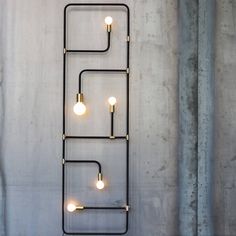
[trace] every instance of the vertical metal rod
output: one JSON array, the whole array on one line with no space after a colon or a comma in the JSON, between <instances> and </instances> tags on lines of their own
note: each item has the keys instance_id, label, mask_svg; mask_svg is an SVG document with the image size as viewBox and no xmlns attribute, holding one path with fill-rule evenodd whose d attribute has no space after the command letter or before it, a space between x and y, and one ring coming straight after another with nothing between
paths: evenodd
<instances>
[{"instance_id":1,"label":"vertical metal rod","mask_svg":"<svg viewBox=\"0 0 236 236\"><path fill-rule=\"evenodd\" d=\"M180 47L179 66L179 235L184 236L197 236L197 153L198 111L197 107L198 101L197 93L198 71L198 6L198 0L179 0L180 32L180 42L179 49Z\"/></svg>"},{"instance_id":2,"label":"vertical metal rod","mask_svg":"<svg viewBox=\"0 0 236 236\"><path fill-rule=\"evenodd\" d=\"M212 212L212 178L213 152L213 136L214 98L214 30L215 0L199 0L199 14L198 19L199 23L198 32L199 36L198 37L198 215L198 236L210 236L214 235L213 229Z\"/></svg>"},{"instance_id":3,"label":"vertical metal rod","mask_svg":"<svg viewBox=\"0 0 236 236\"><path fill-rule=\"evenodd\" d=\"M127 111L126 112L127 120L126 129L127 137L129 137L129 76L130 70L129 66L130 62L129 63L130 57L130 12L128 7L126 7L127 9L127 46L126 44L127 52L127 59L126 57L127 63L127 71L128 69L126 76L126 97L127 102L126 106ZM129 138L127 138L126 143L126 200L128 207L129 205ZM128 231L129 223L129 213L127 210L126 215L126 232Z\"/></svg>"},{"instance_id":4,"label":"vertical metal rod","mask_svg":"<svg viewBox=\"0 0 236 236\"><path fill-rule=\"evenodd\" d=\"M113 138L114 134L114 111L110 112L111 114L111 135Z\"/></svg>"},{"instance_id":5,"label":"vertical metal rod","mask_svg":"<svg viewBox=\"0 0 236 236\"><path fill-rule=\"evenodd\" d=\"M63 136L65 133L65 102L66 84L66 50L65 52L66 46L66 8L64 8L64 12L63 31L63 53L64 51L63 58L63 122L62 127L63 125L62 132ZM65 139L63 139L62 142L62 182L62 228L63 232L65 232L64 225L65 218L64 214L64 210L65 192L65 168L63 160L65 159Z\"/></svg>"}]
</instances>

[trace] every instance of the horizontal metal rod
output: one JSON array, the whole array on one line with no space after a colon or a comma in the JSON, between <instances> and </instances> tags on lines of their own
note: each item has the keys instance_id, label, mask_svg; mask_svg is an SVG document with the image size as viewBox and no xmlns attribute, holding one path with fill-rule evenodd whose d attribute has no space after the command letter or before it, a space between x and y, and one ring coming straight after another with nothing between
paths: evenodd
<instances>
[{"instance_id":1,"label":"horizontal metal rod","mask_svg":"<svg viewBox=\"0 0 236 236\"><path fill-rule=\"evenodd\" d=\"M73 6L121 6L126 8L128 12L128 17L129 15L129 8L126 4L122 3L71 3L67 4L64 8L64 13L68 7ZM129 24L128 25L129 27Z\"/></svg>"},{"instance_id":2,"label":"horizontal metal rod","mask_svg":"<svg viewBox=\"0 0 236 236\"><path fill-rule=\"evenodd\" d=\"M66 49L65 52L68 53L66 52L75 53L79 53L77 52L86 53L96 53L107 52L110 48L110 33L112 32L107 32L108 34L107 43L107 47L105 49L101 49L93 50L92 49L90 50L84 49L86 50L69 49Z\"/></svg>"},{"instance_id":3,"label":"horizontal metal rod","mask_svg":"<svg viewBox=\"0 0 236 236\"><path fill-rule=\"evenodd\" d=\"M126 139L126 136L117 136L113 137L107 136L65 136L65 139Z\"/></svg>"},{"instance_id":4,"label":"horizontal metal rod","mask_svg":"<svg viewBox=\"0 0 236 236\"><path fill-rule=\"evenodd\" d=\"M85 72L125 72L126 74L127 70L125 69L85 69L81 71L80 74L84 73Z\"/></svg>"},{"instance_id":5,"label":"horizontal metal rod","mask_svg":"<svg viewBox=\"0 0 236 236\"><path fill-rule=\"evenodd\" d=\"M102 168L100 163L98 161L94 160L65 160L65 163L94 163L98 165L99 173L103 172L102 171Z\"/></svg>"},{"instance_id":6,"label":"horizontal metal rod","mask_svg":"<svg viewBox=\"0 0 236 236\"><path fill-rule=\"evenodd\" d=\"M78 89L79 93L81 93L82 89L82 74L86 72L106 72L110 73L108 72L123 73L127 73L127 69L86 69L82 70L79 74Z\"/></svg>"},{"instance_id":7,"label":"horizontal metal rod","mask_svg":"<svg viewBox=\"0 0 236 236\"><path fill-rule=\"evenodd\" d=\"M88 206L84 206L85 211L86 209L89 210L126 210L126 207L102 207Z\"/></svg>"},{"instance_id":8,"label":"horizontal metal rod","mask_svg":"<svg viewBox=\"0 0 236 236\"><path fill-rule=\"evenodd\" d=\"M108 232L110 233L106 232L98 232L100 233L96 232L66 232L65 230L63 231L65 236L65 234L68 235L123 235L127 233L127 227L126 230L123 232L118 233L120 232Z\"/></svg>"}]
</instances>

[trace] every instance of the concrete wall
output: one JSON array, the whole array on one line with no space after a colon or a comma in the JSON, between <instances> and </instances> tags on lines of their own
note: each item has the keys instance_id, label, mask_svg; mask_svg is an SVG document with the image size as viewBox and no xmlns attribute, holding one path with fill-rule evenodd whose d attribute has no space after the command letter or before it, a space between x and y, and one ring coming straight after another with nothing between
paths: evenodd
<instances>
[{"instance_id":1,"label":"concrete wall","mask_svg":"<svg viewBox=\"0 0 236 236\"><path fill-rule=\"evenodd\" d=\"M2 41L1 60L2 65L1 76L1 169L2 187L6 181L6 189L1 188L6 211L2 212L7 223L2 235L17 236L61 236L61 142L62 120L62 66L63 46L62 42L63 8L68 1L45 0L39 1L34 0L28 1L1 0L1 29L4 34L0 36ZM176 100L177 82L177 4L175 0L155 1L139 1L125 1L131 8L131 118L130 126L131 194L130 236L163 236L177 235L177 146L177 104ZM70 57L68 69L69 80L68 91L68 112L70 119L68 123L68 131L85 131L81 123L86 124L86 119L78 120L71 111L77 87L76 78L82 67L122 67L124 52L122 46L125 25L123 20L124 12L118 11L114 17L114 26L111 52L103 57L97 56ZM115 76L113 80L116 86L101 75L92 75L86 82L86 102L91 105L87 116L91 132L108 132L108 119L106 99L111 93L115 93L120 102L117 111L117 131L122 132L124 117L122 110L124 101L123 95L124 85L118 82L119 76ZM117 168L118 163L122 168L122 144L116 143L108 148L104 143L93 143L94 150L88 149L90 143L82 143L79 150L82 157L96 157L104 164L104 174L109 182L109 188L104 192L105 198L110 204L121 203L124 192L121 168ZM102 47L106 41L102 20L107 13L97 11L87 23L82 12L79 20L70 25L75 40L69 41L70 45ZM102 203L103 196L95 191L93 185L95 167L87 167L73 168L67 176L71 182L68 188L70 196L84 200L84 192L89 190L88 203ZM93 215L88 215L88 224L91 230L95 227L107 227L106 229L121 227L122 219L114 220L106 225L100 220L95 220ZM74 219L69 218L66 223L74 230L78 228ZM72 147L67 154L76 159L76 148ZM100 115L101 119L94 120L92 115ZM83 28L83 24L90 24L91 29ZM72 188L81 190L72 192ZM81 227L85 229L86 225L82 223Z\"/></svg>"},{"instance_id":2,"label":"concrete wall","mask_svg":"<svg viewBox=\"0 0 236 236\"><path fill-rule=\"evenodd\" d=\"M215 99L216 110L215 121L216 128L215 133L215 177L214 175L215 187L214 194L215 198L214 202L216 235L223 236L221 235L231 236L235 235L236 229L236 186L235 188L236 178L235 174L236 166L236 149L235 145L236 133L236 123L235 119L236 113L236 109L235 105L236 99L236 83L235 79L236 71L236 2L227 0L218 0L217 3L216 14L217 18L216 25L216 58Z\"/></svg>"},{"instance_id":3,"label":"concrete wall","mask_svg":"<svg viewBox=\"0 0 236 236\"><path fill-rule=\"evenodd\" d=\"M0 235L9 236L61 236L61 148L62 114L62 41L63 7L70 1L43 0L39 1L33 0L29 1L1 0L0 17L0 136L0 175L1 179L0 204L0 216L1 220ZM178 33L177 0L131 0L126 2L131 8L131 130L131 145L130 149L131 167L131 199L130 236L171 236L178 235L177 214L177 110L177 39ZM218 0L216 6L216 98L215 102L216 110L215 124L217 128L215 134L214 209L215 233L220 236L234 236L236 231L235 172L235 114L235 85L236 51L235 44L236 6L234 1ZM106 99L112 91L119 99L119 107L117 114L116 132L122 132L124 120L124 99L123 95L124 85L119 82L120 75L110 81L102 75L93 75L86 82L86 101L91 107L86 119L78 121L71 111L77 86L76 78L80 69L88 66L105 67L122 66L124 53L122 46L125 23L123 20L124 12L114 13L115 18L111 52L103 57L97 56L72 57L69 59L68 112L70 119L68 126L69 131L83 131L87 122L91 132L107 132L109 127L105 124L108 120ZM116 143L108 148L104 143L84 143L77 150L73 142L68 153L73 158L78 152L83 157L91 156L100 160L104 166L104 174L109 182L109 189L102 195L94 190L93 184L95 167L73 168L68 177L70 181L68 189L71 198L76 197L85 200L85 192L89 191L88 203L102 203L104 197L109 204L122 203L124 193L123 184L124 180L120 171L123 164L120 160L123 148L122 143ZM71 22L73 40L69 41L70 45L102 47L105 40L104 28L101 21L106 14L98 11L88 23L83 16L78 20L76 15L71 14L76 23ZM88 215L89 228L105 226L102 221L94 220L94 215ZM121 226L122 220L111 216L112 222L108 222L110 228ZM75 219L67 218L68 227L76 228ZM87 31L82 27L87 24L91 24L91 30ZM99 115L102 119L94 120L95 115ZM96 147L93 151L85 147ZM71 192L74 188L80 191Z\"/></svg>"}]
</instances>

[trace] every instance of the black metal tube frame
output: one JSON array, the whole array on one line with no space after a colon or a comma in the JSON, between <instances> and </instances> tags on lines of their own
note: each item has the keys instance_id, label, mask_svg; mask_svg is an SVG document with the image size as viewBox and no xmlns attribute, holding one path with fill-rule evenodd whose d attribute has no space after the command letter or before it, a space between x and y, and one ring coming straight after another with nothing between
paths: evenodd
<instances>
[{"instance_id":1,"label":"black metal tube frame","mask_svg":"<svg viewBox=\"0 0 236 236\"><path fill-rule=\"evenodd\" d=\"M80 52L89 53L94 53L98 52L96 53L107 52L110 48L110 36L111 32L107 32L108 37L107 42L107 47L105 49L93 50L74 50L66 49L66 53L67 52L75 53L78 52L82 53Z\"/></svg>"},{"instance_id":2,"label":"black metal tube frame","mask_svg":"<svg viewBox=\"0 0 236 236\"><path fill-rule=\"evenodd\" d=\"M129 220L129 211L127 210L127 206L129 209L129 70L130 42L130 13L129 8L126 4L120 3L69 3L64 8L64 16L63 45L64 49L63 62L63 110L62 145L62 226L63 234L70 235L122 235L126 234L128 230ZM106 6L123 7L126 9L127 17L127 34L126 51L127 49L126 58L126 65L127 69L125 70L126 74L126 95L127 99L126 110L126 136L122 136L114 137L116 139L126 139L126 207L95 207L85 206L84 209L92 210L97 209L109 210L126 209L126 220L125 231L121 232L67 232L65 229L65 162L70 162L70 160L66 160L65 153L66 139L112 139L108 136L67 136L66 133L66 70L66 59L68 53L102 53L108 51L110 48L110 32L108 32L108 37L107 46L105 49L97 50L87 50L67 49L66 25L67 15L67 8L75 6ZM86 71L89 70L84 70L81 74ZM106 69L101 71L107 71ZM81 86L79 86L80 91ZM121 71L124 72L124 70Z\"/></svg>"},{"instance_id":3,"label":"black metal tube frame","mask_svg":"<svg viewBox=\"0 0 236 236\"><path fill-rule=\"evenodd\" d=\"M81 71L79 75L78 84L78 90L80 94L82 90L82 80L83 76L82 78L83 73L88 72L106 72L106 73L110 72L123 73L127 73L127 69L85 69Z\"/></svg>"},{"instance_id":4,"label":"black metal tube frame","mask_svg":"<svg viewBox=\"0 0 236 236\"><path fill-rule=\"evenodd\" d=\"M101 162L99 162L95 160L66 160L63 162L68 163L94 163L98 165L99 174L100 173L102 173L102 167L100 163Z\"/></svg>"},{"instance_id":5,"label":"black metal tube frame","mask_svg":"<svg viewBox=\"0 0 236 236\"><path fill-rule=\"evenodd\" d=\"M114 111L109 112L111 113L111 135L110 133L111 137L115 137L114 134Z\"/></svg>"},{"instance_id":6,"label":"black metal tube frame","mask_svg":"<svg viewBox=\"0 0 236 236\"><path fill-rule=\"evenodd\" d=\"M111 138L111 136L66 136L63 138L68 139L125 139L126 141L127 137L128 136L115 136Z\"/></svg>"},{"instance_id":7,"label":"black metal tube frame","mask_svg":"<svg viewBox=\"0 0 236 236\"><path fill-rule=\"evenodd\" d=\"M84 206L84 209L92 210L96 209L101 210L126 210L126 207L96 207Z\"/></svg>"}]
</instances>

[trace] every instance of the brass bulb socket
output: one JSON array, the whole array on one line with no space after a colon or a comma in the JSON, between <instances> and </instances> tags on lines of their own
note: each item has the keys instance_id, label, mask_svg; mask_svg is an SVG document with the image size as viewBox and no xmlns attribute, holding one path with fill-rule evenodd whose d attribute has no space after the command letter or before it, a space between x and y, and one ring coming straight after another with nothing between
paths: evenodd
<instances>
[{"instance_id":1,"label":"brass bulb socket","mask_svg":"<svg viewBox=\"0 0 236 236\"><path fill-rule=\"evenodd\" d=\"M113 113L115 112L115 105L110 105L110 112Z\"/></svg>"},{"instance_id":2,"label":"brass bulb socket","mask_svg":"<svg viewBox=\"0 0 236 236\"><path fill-rule=\"evenodd\" d=\"M107 25L107 32L111 32L111 25Z\"/></svg>"},{"instance_id":3,"label":"brass bulb socket","mask_svg":"<svg viewBox=\"0 0 236 236\"><path fill-rule=\"evenodd\" d=\"M76 101L79 102L83 102L84 101L84 97L82 93L77 93L76 96Z\"/></svg>"},{"instance_id":4,"label":"brass bulb socket","mask_svg":"<svg viewBox=\"0 0 236 236\"><path fill-rule=\"evenodd\" d=\"M126 205L125 208L127 212L129 211L130 207L131 206Z\"/></svg>"},{"instance_id":5,"label":"brass bulb socket","mask_svg":"<svg viewBox=\"0 0 236 236\"><path fill-rule=\"evenodd\" d=\"M102 173L98 173L98 181L102 181Z\"/></svg>"},{"instance_id":6,"label":"brass bulb socket","mask_svg":"<svg viewBox=\"0 0 236 236\"><path fill-rule=\"evenodd\" d=\"M84 206L76 206L76 210L84 210Z\"/></svg>"}]
</instances>

